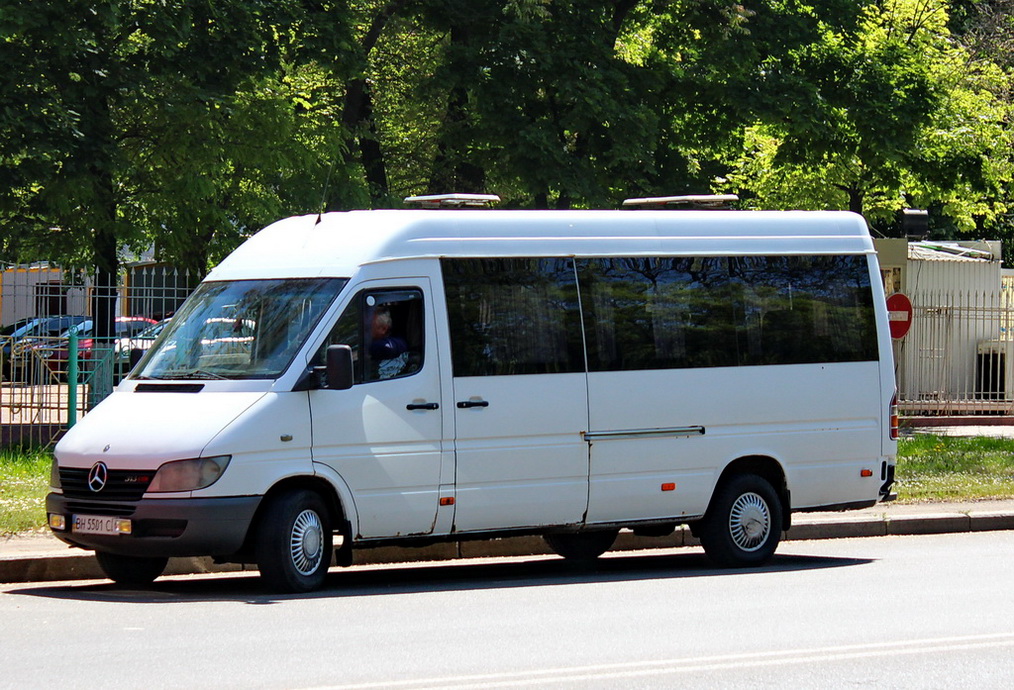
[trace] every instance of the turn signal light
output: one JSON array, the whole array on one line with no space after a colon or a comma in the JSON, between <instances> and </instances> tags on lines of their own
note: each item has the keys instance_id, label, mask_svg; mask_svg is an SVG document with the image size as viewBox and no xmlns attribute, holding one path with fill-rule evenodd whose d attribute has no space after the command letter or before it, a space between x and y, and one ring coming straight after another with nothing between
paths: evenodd
<instances>
[{"instance_id":1,"label":"turn signal light","mask_svg":"<svg viewBox=\"0 0 1014 690\"><path fill-rule=\"evenodd\" d=\"M443 497L439 499L439 506L450 506L455 504L455 499L452 497Z\"/></svg>"},{"instance_id":2,"label":"turn signal light","mask_svg":"<svg viewBox=\"0 0 1014 690\"><path fill-rule=\"evenodd\" d=\"M676 483L662 483L661 486L661 491L666 492L671 491L675 491L676 487Z\"/></svg>"},{"instance_id":3,"label":"turn signal light","mask_svg":"<svg viewBox=\"0 0 1014 690\"><path fill-rule=\"evenodd\" d=\"M867 478L873 476L873 471L869 469L862 469L860 475L861 473L861 477Z\"/></svg>"}]
</instances>

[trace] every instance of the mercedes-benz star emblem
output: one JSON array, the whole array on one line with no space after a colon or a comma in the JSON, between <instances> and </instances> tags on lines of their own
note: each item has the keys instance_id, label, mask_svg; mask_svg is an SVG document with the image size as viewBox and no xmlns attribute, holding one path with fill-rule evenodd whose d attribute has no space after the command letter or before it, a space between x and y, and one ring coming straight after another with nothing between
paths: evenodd
<instances>
[{"instance_id":1,"label":"mercedes-benz star emblem","mask_svg":"<svg viewBox=\"0 0 1014 690\"><path fill-rule=\"evenodd\" d=\"M87 479L87 485L92 492L100 492L105 486L108 479L108 469L105 463L100 461L94 464L89 471Z\"/></svg>"}]
</instances>

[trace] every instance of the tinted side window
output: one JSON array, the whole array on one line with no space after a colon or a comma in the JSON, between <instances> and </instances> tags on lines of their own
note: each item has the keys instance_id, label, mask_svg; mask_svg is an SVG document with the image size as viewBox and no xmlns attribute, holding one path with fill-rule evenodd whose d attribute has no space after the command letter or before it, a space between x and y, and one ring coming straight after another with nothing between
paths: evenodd
<instances>
[{"instance_id":1,"label":"tinted side window","mask_svg":"<svg viewBox=\"0 0 1014 690\"><path fill-rule=\"evenodd\" d=\"M324 350L330 344L344 344L352 347L355 370L355 382L360 383L402 377L413 374L422 368L424 352L424 314L422 293L417 289L368 290L358 293L339 318L315 359L318 364L324 361Z\"/></svg>"},{"instance_id":2,"label":"tinted side window","mask_svg":"<svg viewBox=\"0 0 1014 690\"><path fill-rule=\"evenodd\" d=\"M584 358L573 260L564 258L522 258L518 259L445 259L441 262L447 302L454 376L476 376L584 372Z\"/></svg>"},{"instance_id":3,"label":"tinted side window","mask_svg":"<svg viewBox=\"0 0 1014 690\"><path fill-rule=\"evenodd\" d=\"M877 360L877 346L869 274L865 256L797 256L793 257L736 257L585 259L577 260L591 371L703 367Z\"/></svg>"},{"instance_id":4,"label":"tinted side window","mask_svg":"<svg viewBox=\"0 0 1014 690\"><path fill-rule=\"evenodd\" d=\"M872 294L868 266L863 256L791 256L787 257L740 257L729 261L732 278L743 287L740 364L776 364L863 361L877 360L878 355Z\"/></svg>"}]
</instances>

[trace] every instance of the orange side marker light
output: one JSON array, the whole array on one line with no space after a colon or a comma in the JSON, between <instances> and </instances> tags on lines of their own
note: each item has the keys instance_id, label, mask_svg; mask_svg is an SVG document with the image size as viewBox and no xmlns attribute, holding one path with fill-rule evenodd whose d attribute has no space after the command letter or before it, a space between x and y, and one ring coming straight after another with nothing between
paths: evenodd
<instances>
[{"instance_id":1,"label":"orange side marker light","mask_svg":"<svg viewBox=\"0 0 1014 690\"><path fill-rule=\"evenodd\" d=\"M675 491L676 487L676 483L670 483L663 483L661 486L661 491L665 492L670 491Z\"/></svg>"}]
</instances>

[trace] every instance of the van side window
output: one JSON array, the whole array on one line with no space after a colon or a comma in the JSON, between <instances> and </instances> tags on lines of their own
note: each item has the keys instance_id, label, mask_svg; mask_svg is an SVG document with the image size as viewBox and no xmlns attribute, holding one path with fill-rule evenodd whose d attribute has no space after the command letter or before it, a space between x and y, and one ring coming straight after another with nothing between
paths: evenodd
<instances>
[{"instance_id":1,"label":"van side window","mask_svg":"<svg viewBox=\"0 0 1014 690\"><path fill-rule=\"evenodd\" d=\"M443 259L441 263L447 303L454 376L482 376L584 372L584 357L574 264L571 258L498 258L494 259Z\"/></svg>"},{"instance_id":2,"label":"van side window","mask_svg":"<svg viewBox=\"0 0 1014 690\"><path fill-rule=\"evenodd\" d=\"M363 291L357 294L339 318L316 358L316 362L323 362L323 351L330 344L345 344L352 348L355 367L355 383L362 383L408 376L422 369L424 350L424 321L423 298L421 290L401 289Z\"/></svg>"},{"instance_id":3,"label":"van side window","mask_svg":"<svg viewBox=\"0 0 1014 690\"><path fill-rule=\"evenodd\" d=\"M696 257L581 259L577 262L587 333L590 371L740 366L828 362L873 361L878 358L873 302L868 265L864 256L748 256L740 257Z\"/></svg>"}]
</instances>

